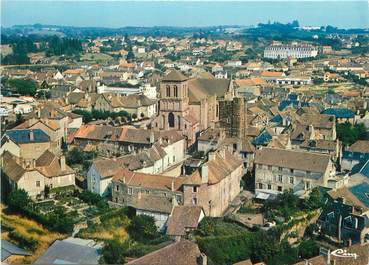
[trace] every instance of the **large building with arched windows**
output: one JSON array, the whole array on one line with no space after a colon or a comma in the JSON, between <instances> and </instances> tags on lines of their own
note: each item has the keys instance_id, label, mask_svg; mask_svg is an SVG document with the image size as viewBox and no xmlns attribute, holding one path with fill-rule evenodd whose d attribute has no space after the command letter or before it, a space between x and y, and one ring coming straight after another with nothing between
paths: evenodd
<instances>
[{"instance_id":1,"label":"large building with arched windows","mask_svg":"<svg viewBox=\"0 0 369 265\"><path fill-rule=\"evenodd\" d=\"M188 91L188 78L177 70L173 70L161 80L160 89L160 94L159 115L154 121L153 127L162 130L175 130L182 131L190 144L194 142L196 138L196 134L200 129L198 120L190 114Z\"/></svg>"},{"instance_id":2,"label":"large building with arched windows","mask_svg":"<svg viewBox=\"0 0 369 265\"><path fill-rule=\"evenodd\" d=\"M153 122L152 127L161 130L169 130L174 129L182 132L188 141L188 145L192 145L195 141L198 132L207 128L219 121L219 108L218 99L233 97L234 93L231 80L227 79L203 78L189 78L177 70L173 70L162 79L160 85L160 94L159 115Z\"/></svg>"}]
</instances>

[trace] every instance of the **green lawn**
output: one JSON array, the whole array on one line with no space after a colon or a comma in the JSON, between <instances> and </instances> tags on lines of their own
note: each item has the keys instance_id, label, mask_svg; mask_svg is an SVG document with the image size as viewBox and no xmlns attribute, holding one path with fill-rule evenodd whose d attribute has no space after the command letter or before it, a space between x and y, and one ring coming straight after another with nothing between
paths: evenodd
<instances>
[{"instance_id":1,"label":"green lawn","mask_svg":"<svg viewBox=\"0 0 369 265\"><path fill-rule=\"evenodd\" d=\"M113 57L109 55L101 53L87 53L82 56L81 55L81 60L84 61L104 62L110 61L113 60Z\"/></svg>"}]
</instances>

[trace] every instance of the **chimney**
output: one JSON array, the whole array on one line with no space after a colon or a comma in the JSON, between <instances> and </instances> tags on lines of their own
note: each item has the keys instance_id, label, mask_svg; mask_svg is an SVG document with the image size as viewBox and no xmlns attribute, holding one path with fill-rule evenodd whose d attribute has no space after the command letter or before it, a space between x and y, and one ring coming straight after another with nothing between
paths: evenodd
<instances>
[{"instance_id":1,"label":"chimney","mask_svg":"<svg viewBox=\"0 0 369 265\"><path fill-rule=\"evenodd\" d=\"M331 253L330 249L328 249L327 256L327 264L330 265L331 263Z\"/></svg>"},{"instance_id":2,"label":"chimney","mask_svg":"<svg viewBox=\"0 0 369 265\"><path fill-rule=\"evenodd\" d=\"M40 118L41 117L41 113L40 109L37 109L36 114L37 112L37 117Z\"/></svg>"},{"instance_id":3,"label":"chimney","mask_svg":"<svg viewBox=\"0 0 369 265\"><path fill-rule=\"evenodd\" d=\"M60 167L62 171L65 171L66 169L66 164L65 157L63 154L60 158Z\"/></svg>"},{"instance_id":4,"label":"chimney","mask_svg":"<svg viewBox=\"0 0 369 265\"><path fill-rule=\"evenodd\" d=\"M150 144L153 144L155 141L154 133L152 130L150 133Z\"/></svg>"},{"instance_id":5,"label":"chimney","mask_svg":"<svg viewBox=\"0 0 369 265\"><path fill-rule=\"evenodd\" d=\"M210 151L208 154L208 161L211 161L215 159L215 157L216 153L214 151Z\"/></svg>"},{"instance_id":6,"label":"chimney","mask_svg":"<svg viewBox=\"0 0 369 265\"><path fill-rule=\"evenodd\" d=\"M342 235L342 216L340 213L339 217L338 226L338 242L341 243Z\"/></svg>"},{"instance_id":7,"label":"chimney","mask_svg":"<svg viewBox=\"0 0 369 265\"><path fill-rule=\"evenodd\" d=\"M173 208L178 205L178 204L177 200L175 196L172 197L172 202Z\"/></svg>"},{"instance_id":8,"label":"chimney","mask_svg":"<svg viewBox=\"0 0 369 265\"><path fill-rule=\"evenodd\" d=\"M206 265L207 263L207 256L205 254L201 253L197 258L196 260L198 265Z\"/></svg>"},{"instance_id":9,"label":"chimney","mask_svg":"<svg viewBox=\"0 0 369 265\"><path fill-rule=\"evenodd\" d=\"M201 168L201 179L203 184L208 183L208 166L205 164L203 164Z\"/></svg>"},{"instance_id":10,"label":"chimney","mask_svg":"<svg viewBox=\"0 0 369 265\"><path fill-rule=\"evenodd\" d=\"M33 142L34 140L34 133L32 129L29 131L29 138L30 142Z\"/></svg>"},{"instance_id":11,"label":"chimney","mask_svg":"<svg viewBox=\"0 0 369 265\"><path fill-rule=\"evenodd\" d=\"M173 178L171 182L171 191L175 191L175 179Z\"/></svg>"},{"instance_id":12,"label":"chimney","mask_svg":"<svg viewBox=\"0 0 369 265\"><path fill-rule=\"evenodd\" d=\"M31 166L31 167L33 170L36 166L36 159L32 159Z\"/></svg>"}]
</instances>

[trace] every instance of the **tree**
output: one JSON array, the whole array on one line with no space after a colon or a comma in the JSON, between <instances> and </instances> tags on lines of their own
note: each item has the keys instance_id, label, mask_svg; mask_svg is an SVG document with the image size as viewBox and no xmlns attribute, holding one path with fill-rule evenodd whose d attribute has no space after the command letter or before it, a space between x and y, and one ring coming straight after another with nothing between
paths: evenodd
<instances>
[{"instance_id":1,"label":"tree","mask_svg":"<svg viewBox=\"0 0 369 265\"><path fill-rule=\"evenodd\" d=\"M306 239L308 240L303 240L300 244L298 248L298 254L299 258L304 259L308 259L315 256L319 255L319 247L315 241L311 239Z\"/></svg>"},{"instance_id":2,"label":"tree","mask_svg":"<svg viewBox=\"0 0 369 265\"><path fill-rule=\"evenodd\" d=\"M321 208L323 205L323 197L319 189L318 188L314 188L311 192L309 197L306 201L305 199L304 205L305 207L312 210Z\"/></svg>"},{"instance_id":3,"label":"tree","mask_svg":"<svg viewBox=\"0 0 369 265\"><path fill-rule=\"evenodd\" d=\"M71 150L71 151L67 153L66 160L68 165L81 164L84 162L84 155L83 151L76 147Z\"/></svg>"},{"instance_id":4,"label":"tree","mask_svg":"<svg viewBox=\"0 0 369 265\"><path fill-rule=\"evenodd\" d=\"M33 80L29 79L24 79L19 78L15 79L9 79L6 83L6 85L13 89L18 93L22 95L28 95L32 96L35 95L37 89L37 85L36 84Z\"/></svg>"},{"instance_id":5,"label":"tree","mask_svg":"<svg viewBox=\"0 0 369 265\"><path fill-rule=\"evenodd\" d=\"M320 85L324 83L324 79L322 78L313 78L313 83L316 85Z\"/></svg>"},{"instance_id":6,"label":"tree","mask_svg":"<svg viewBox=\"0 0 369 265\"><path fill-rule=\"evenodd\" d=\"M154 239L158 234L154 218L150 216L144 215L135 215L137 216L133 217L132 221L128 229L130 234L135 240L140 241L144 241Z\"/></svg>"},{"instance_id":7,"label":"tree","mask_svg":"<svg viewBox=\"0 0 369 265\"><path fill-rule=\"evenodd\" d=\"M125 262L124 257L125 251L125 246L124 244L119 242L119 240L115 239L111 239L113 240L106 241L104 246L102 250L102 258L101 263L106 264L124 264Z\"/></svg>"},{"instance_id":8,"label":"tree","mask_svg":"<svg viewBox=\"0 0 369 265\"><path fill-rule=\"evenodd\" d=\"M30 205L31 201L31 200L29 197L27 192L23 189L16 189L10 193L8 200L8 205L10 209L17 212L21 212Z\"/></svg>"},{"instance_id":9,"label":"tree","mask_svg":"<svg viewBox=\"0 0 369 265\"><path fill-rule=\"evenodd\" d=\"M344 145L350 145L354 143L358 140L365 140L369 138L368 132L367 132L364 124L360 123L353 126L351 123L347 122L343 123L339 123L336 125L337 137L342 141Z\"/></svg>"}]
</instances>

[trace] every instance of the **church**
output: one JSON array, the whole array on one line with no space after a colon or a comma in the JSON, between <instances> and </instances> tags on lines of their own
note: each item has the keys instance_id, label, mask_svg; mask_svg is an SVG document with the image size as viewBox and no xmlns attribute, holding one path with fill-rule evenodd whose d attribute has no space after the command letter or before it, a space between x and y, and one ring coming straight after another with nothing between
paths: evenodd
<instances>
[{"instance_id":1,"label":"church","mask_svg":"<svg viewBox=\"0 0 369 265\"><path fill-rule=\"evenodd\" d=\"M186 138L189 147L196 142L196 138L200 131L204 130L219 121L219 104L217 100L233 98L234 92L231 80L225 79L217 79L209 77L203 78L189 78L177 70L172 70L160 81L160 91L159 114L153 122L152 127L159 130L174 130L181 131Z\"/></svg>"}]
</instances>

